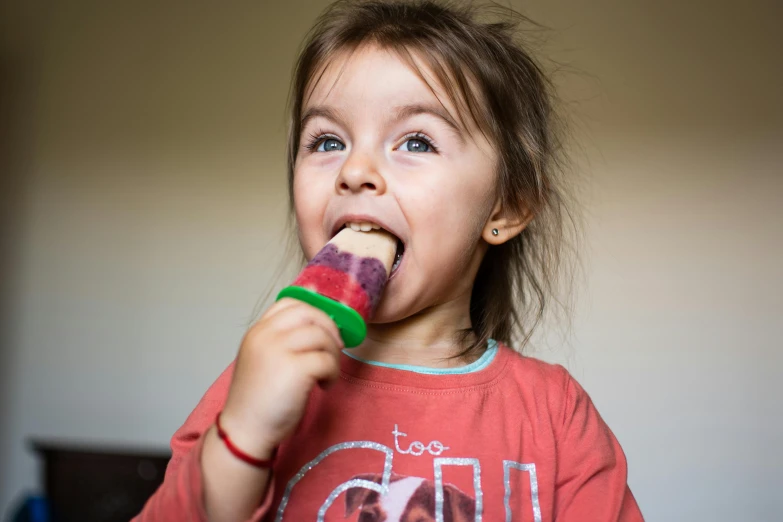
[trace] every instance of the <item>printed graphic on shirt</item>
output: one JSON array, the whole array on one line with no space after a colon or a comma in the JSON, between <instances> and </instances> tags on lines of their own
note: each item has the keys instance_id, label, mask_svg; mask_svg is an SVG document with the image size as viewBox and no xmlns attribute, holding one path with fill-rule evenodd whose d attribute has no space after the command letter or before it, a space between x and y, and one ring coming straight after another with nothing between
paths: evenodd
<instances>
[{"instance_id":1,"label":"printed graphic on shirt","mask_svg":"<svg viewBox=\"0 0 783 522\"><path fill-rule=\"evenodd\" d=\"M353 488L348 490L345 499L346 507L345 516L349 517L359 510L358 522L424 522L435 521L435 504L436 490L434 482L420 477L405 477L392 474L387 493L383 495L366 488ZM443 486L442 518L443 522L473 522L475 518L475 499L450 484ZM362 480L366 480L381 484L384 477L377 475L361 475L353 478Z\"/></svg>"},{"instance_id":2,"label":"printed graphic on shirt","mask_svg":"<svg viewBox=\"0 0 783 522\"><path fill-rule=\"evenodd\" d=\"M328 511L330 521L338 509L341 513L339 520L351 519L360 522L483 522L484 498L482 487L481 467L478 458L440 456L452 448L437 439L426 443L410 439L396 424L392 432L393 447L371 441L355 441L336 444L321 452L316 458L304 465L288 483L277 511L275 522L287 522L286 513L288 507L296 502L297 484L310 474L318 472L324 461L333 455L341 455L348 460L353 450L378 452L380 469L363 470L337 486L327 495L313 519L317 522L325 522ZM541 513L538 496L538 483L535 464L503 460L503 508L506 522L524 521L541 522ZM432 479L398 474L392 471L394 454L432 457ZM519 474L525 475L529 481L530 496L526 505L528 512L520 518L521 514L513 512L511 504L512 486L512 472L518 486ZM463 469L472 476L473 492L467 492L444 480L444 469Z\"/></svg>"}]
</instances>

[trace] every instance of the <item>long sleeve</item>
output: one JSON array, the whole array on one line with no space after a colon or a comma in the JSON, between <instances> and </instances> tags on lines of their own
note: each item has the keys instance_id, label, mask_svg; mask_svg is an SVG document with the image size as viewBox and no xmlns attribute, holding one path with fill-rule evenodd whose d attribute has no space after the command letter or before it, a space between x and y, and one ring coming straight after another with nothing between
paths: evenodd
<instances>
[{"instance_id":1,"label":"long sleeve","mask_svg":"<svg viewBox=\"0 0 783 522\"><path fill-rule=\"evenodd\" d=\"M561 430L557 438L557 470L555 498L555 522L634 522L643 521L643 517L627 483L627 462L619 443L601 417L587 394L575 380L569 376L566 382L565 396Z\"/></svg>"},{"instance_id":2,"label":"long sleeve","mask_svg":"<svg viewBox=\"0 0 783 522\"><path fill-rule=\"evenodd\" d=\"M217 414L222 408L226 400L235 365L231 364L219 377L208 390L182 426L174 434L171 441L172 457L167 467L163 483L156 492L148 501L142 511L132 522L207 522L203 496L202 476L200 462L204 434L213 423ZM261 521L269 509L272 499L272 489L271 485L263 503L250 520L254 522Z\"/></svg>"}]
</instances>

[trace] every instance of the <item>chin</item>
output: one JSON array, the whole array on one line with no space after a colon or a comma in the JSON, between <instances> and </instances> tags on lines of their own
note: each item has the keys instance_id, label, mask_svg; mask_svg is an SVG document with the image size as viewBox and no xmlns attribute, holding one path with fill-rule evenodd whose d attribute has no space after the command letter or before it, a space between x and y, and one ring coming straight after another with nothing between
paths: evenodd
<instances>
[{"instance_id":1,"label":"chin","mask_svg":"<svg viewBox=\"0 0 783 522\"><path fill-rule=\"evenodd\" d=\"M416 298L412 296L405 297L388 293L383 298L369 323L370 324L386 325L403 321L419 313L428 307L426 298L423 303L422 297Z\"/></svg>"},{"instance_id":2,"label":"chin","mask_svg":"<svg viewBox=\"0 0 783 522\"><path fill-rule=\"evenodd\" d=\"M388 324L401 321L415 314L410 313L411 308L403 305L400 300L390 299L386 296L381 302L378 308L369 323L370 324Z\"/></svg>"},{"instance_id":3,"label":"chin","mask_svg":"<svg viewBox=\"0 0 783 522\"><path fill-rule=\"evenodd\" d=\"M385 306L381 306L376 312L368 323L371 325L383 325L398 322L408 317L408 315L396 310L387 310Z\"/></svg>"}]
</instances>

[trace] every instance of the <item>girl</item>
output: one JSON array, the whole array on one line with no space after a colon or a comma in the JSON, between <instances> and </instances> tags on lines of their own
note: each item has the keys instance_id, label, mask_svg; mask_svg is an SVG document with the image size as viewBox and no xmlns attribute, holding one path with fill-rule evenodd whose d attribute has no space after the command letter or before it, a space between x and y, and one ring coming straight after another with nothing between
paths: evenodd
<instances>
[{"instance_id":1,"label":"girl","mask_svg":"<svg viewBox=\"0 0 783 522\"><path fill-rule=\"evenodd\" d=\"M173 455L163 484L136 520L141 522L202 521L444 521L638 521L643 519L626 482L626 461L621 448L581 387L562 368L521 356L507 347L516 331L529 335L525 320L539 318L553 280L564 210L555 175L557 148L550 83L530 56L513 41L513 23L480 23L471 12L425 1L373 1L336 3L317 22L298 61L293 84L289 160L289 187L300 243L308 260L345 225L371 223L398 237L400 256L363 345L346 352L335 324L322 312L300 302L284 299L270 307L244 337L236 361L216 381L172 440Z\"/></svg>"}]
</instances>

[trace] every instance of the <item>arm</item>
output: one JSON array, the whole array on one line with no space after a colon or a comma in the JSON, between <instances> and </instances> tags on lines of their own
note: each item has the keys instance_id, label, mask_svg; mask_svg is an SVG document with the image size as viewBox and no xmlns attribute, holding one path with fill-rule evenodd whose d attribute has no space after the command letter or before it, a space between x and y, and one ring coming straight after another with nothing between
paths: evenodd
<instances>
[{"instance_id":1,"label":"arm","mask_svg":"<svg viewBox=\"0 0 783 522\"><path fill-rule=\"evenodd\" d=\"M163 483L134 522L229 522L260 521L269 510L272 500L270 470L256 468L236 458L219 439L213 426L217 413L222 410L221 422L235 444L245 453L259 459L269 459L274 449L295 430L303 415L310 392L315 385L325 386L339 377L339 354L344 345L336 325L324 312L297 300L283 299L274 304L245 334L236 361L219 377L172 440L173 455Z\"/></svg>"},{"instance_id":2,"label":"arm","mask_svg":"<svg viewBox=\"0 0 783 522\"><path fill-rule=\"evenodd\" d=\"M264 502L260 501L269 481L269 472L255 469L239 461L225 449L216 435L213 425L215 417L225 403L234 370L233 363L226 369L209 389L183 425L174 435L171 441L172 456L167 468L163 484L148 501L142 511L132 522L204 522L208 520L204 497L217 492L241 478L254 485L251 489L258 490L256 506L260 506L249 519L255 521L261 520L268 510L272 499L271 486ZM207 461L211 464L208 476L202 472L202 466ZM225 473L230 475L232 480L220 480Z\"/></svg>"},{"instance_id":3,"label":"arm","mask_svg":"<svg viewBox=\"0 0 783 522\"><path fill-rule=\"evenodd\" d=\"M557 469L554 518L556 522L643 522L643 517L627 484L627 465L625 456L618 442L601 417L587 394L569 374L566 381L563 417L557 444Z\"/></svg>"}]
</instances>

